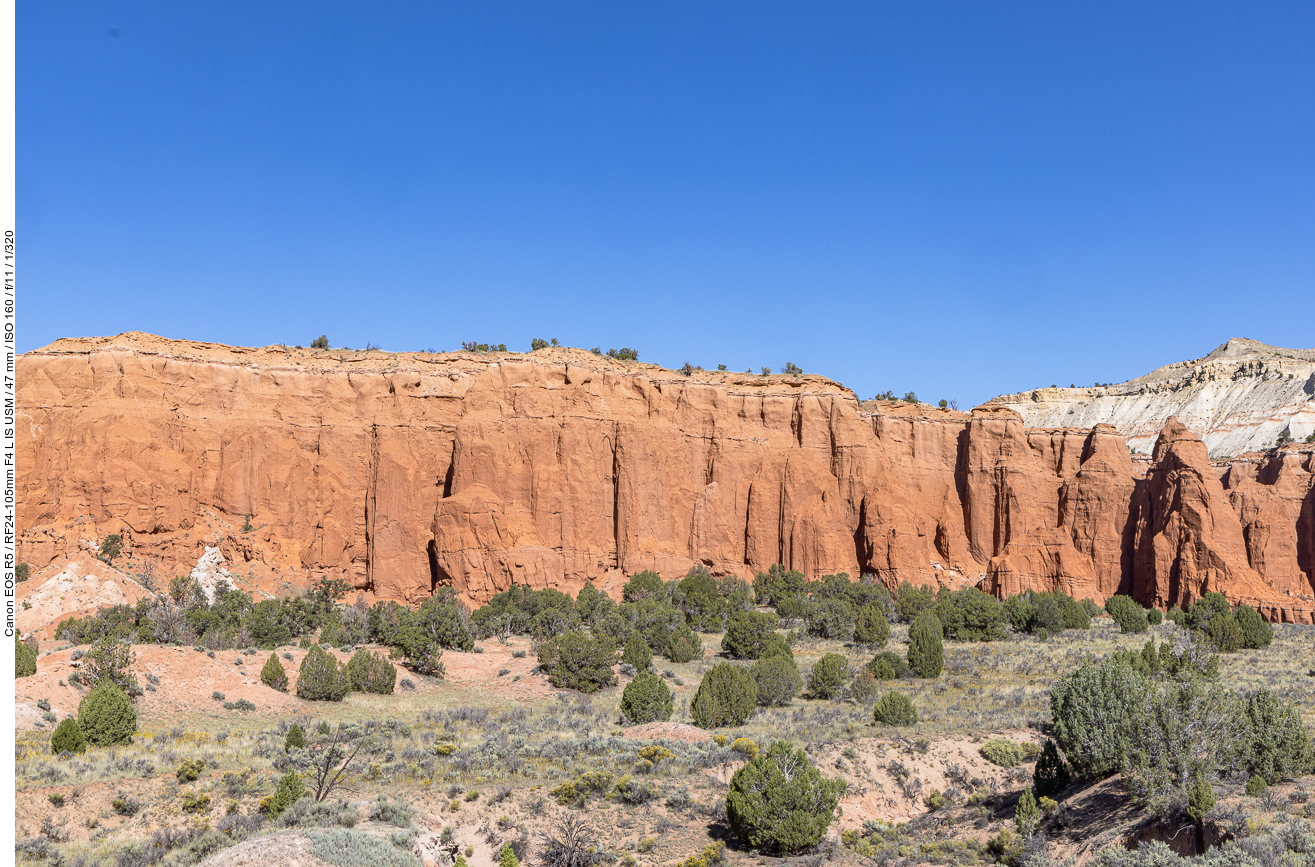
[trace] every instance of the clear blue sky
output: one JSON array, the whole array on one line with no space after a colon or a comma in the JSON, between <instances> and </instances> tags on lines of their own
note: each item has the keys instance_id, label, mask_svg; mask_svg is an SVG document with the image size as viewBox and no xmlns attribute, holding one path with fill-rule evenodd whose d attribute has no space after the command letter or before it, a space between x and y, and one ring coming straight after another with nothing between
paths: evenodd
<instances>
[{"instance_id":1,"label":"clear blue sky","mask_svg":"<svg viewBox=\"0 0 1315 867\"><path fill-rule=\"evenodd\" d=\"M642 361L743 369L790 362L840 380L866 398L887 388L971 406L996 394L1041 385L1119 381L1169 362L1202 355L1233 335L1302 348L1315 343L1315 3L985 3L291 2L151 3L21 0L18 7L18 207L20 352L60 337L137 331L236 344L305 343L325 332L334 345L453 349L470 339L525 349L535 335L579 346L638 347Z\"/></svg>"}]
</instances>

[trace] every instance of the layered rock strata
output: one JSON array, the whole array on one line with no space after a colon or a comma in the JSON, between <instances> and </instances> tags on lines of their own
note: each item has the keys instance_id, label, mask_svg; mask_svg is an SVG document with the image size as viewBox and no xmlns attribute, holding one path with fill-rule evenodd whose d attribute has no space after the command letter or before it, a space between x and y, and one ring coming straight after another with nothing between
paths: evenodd
<instances>
[{"instance_id":1,"label":"layered rock strata","mask_svg":"<svg viewBox=\"0 0 1315 867\"><path fill-rule=\"evenodd\" d=\"M950 587L978 585L998 594L1053 588L1099 600L1119 590L1167 606L1215 589L1260 604L1271 618L1309 621L1312 607L1312 451L1291 449L1217 470L1200 441L1179 423L1167 425L1146 473L1136 469L1116 429L1028 429L1017 413L997 405L965 413L898 404L863 413L849 390L820 376L763 377L717 372L680 373L567 348L518 353L393 354L272 347L246 349L130 335L59 342L19 357L19 557L38 568L94 543L106 533L123 532L130 564L151 564L159 575L187 574L210 547L218 549L233 576L276 593L334 575L381 596L414 601L447 584L476 604L513 582L568 590L649 567L671 577L701 563L717 574L748 576L778 561L813 576L837 571Z\"/></svg>"},{"instance_id":2,"label":"layered rock strata","mask_svg":"<svg viewBox=\"0 0 1315 867\"><path fill-rule=\"evenodd\" d=\"M1315 433L1315 349L1281 349L1252 340L1233 338L1202 358L1168 365L1127 382L1086 388L1041 388L1018 394L998 396L990 402L1017 410L1030 427L1090 427L1100 423L1111 424L1124 435L1135 452L1150 454L1166 419L1173 416L1204 441L1213 457L1222 458L1270 448L1284 435L1300 442Z\"/></svg>"}]
</instances>

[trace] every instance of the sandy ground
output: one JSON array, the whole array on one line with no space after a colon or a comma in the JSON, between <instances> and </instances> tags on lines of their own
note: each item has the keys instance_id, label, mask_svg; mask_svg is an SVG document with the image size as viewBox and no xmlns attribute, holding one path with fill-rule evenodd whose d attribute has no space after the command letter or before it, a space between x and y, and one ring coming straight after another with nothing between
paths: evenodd
<instances>
[{"instance_id":1,"label":"sandy ground","mask_svg":"<svg viewBox=\"0 0 1315 867\"><path fill-rule=\"evenodd\" d=\"M713 735L705 730L686 724L671 722L654 722L628 728L624 732L625 737L635 740L673 740L689 743L696 743L711 740Z\"/></svg>"},{"instance_id":2,"label":"sandy ground","mask_svg":"<svg viewBox=\"0 0 1315 867\"><path fill-rule=\"evenodd\" d=\"M142 726L182 724L199 717L232 720L242 712L223 709L223 703L244 699L256 705L255 714L291 716L324 711L325 704L297 699L295 691L300 665L308 651L288 645L275 651L289 678L288 692L279 692L261 683L259 675L271 651L247 655L238 650L202 652L189 647L133 645L134 662L129 668L145 691L134 703ZM407 677L417 686L406 694L397 686L396 693L438 699L447 686L474 686L493 697L524 700L543 699L558 694L543 675L530 674L537 662L526 639L513 639L507 646L489 642L482 653L444 652L443 660L448 674L444 680L419 677L398 665L398 682ZM44 727L37 724L43 714L36 701L47 698L56 717L74 716L86 692L68 684L68 677L80 666L70 658L81 647L45 652L39 656L36 675L16 680L15 720L18 730ZM335 649L328 651L344 665L352 655ZM389 648L373 646L366 648L386 657ZM515 650L527 651L523 659L511 656ZM223 699L212 697L218 691Z\"/></svg>"}]
</instances>

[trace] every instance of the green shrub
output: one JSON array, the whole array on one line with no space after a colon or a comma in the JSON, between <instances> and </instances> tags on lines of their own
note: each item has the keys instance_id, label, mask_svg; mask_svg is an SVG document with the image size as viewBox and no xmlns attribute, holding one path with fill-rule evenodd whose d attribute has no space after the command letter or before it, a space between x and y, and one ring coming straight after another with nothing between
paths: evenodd
<instances>
[{"instance_id":1,"label":"green shrub","mask_svg":"<svg viewBox=\"0 0 1315 867\"><path fill-rule=\"evenodd\" d=\"M15 634L16 650L15 660L16 664L15 674L16 678L31 676L36 673L37 654L29 645L20 640Z\"/></svg>"},{"instance_id":2,"label":"green shrub","mask_svg":"<svg viewBox=\"0 0 1315 867\"><path fill-rule=\"evenodd\" d=\"M393 694L398 672L394 665L379 655L362 649L357 651L348 663L345 671L351 690L365 693L388 695Z\"/></svg>"},{"instance_id":3,"label":"green shrub","mask_svg":"<svg viewBox=\"0 0 1315 867\"><path fill-rule=\"evenodd\" d=\"M914 675L921 678L934 678L939 676L944 666L943 635L941 623L933 611L928 610L919 615L909 628L908 665Z\"/></svg>"},{"instance_id":4,"label":"green shrub","mask_svg":"<svg viewBox=\"0 0 1315 867\"><path fill-rule=\"evenodd\" d=\"M732 657L743 659L758 659L774 635L779 621L778 616L772 613L740 611L732 617L722 640L722 649Z\"/></svg>"},{"instance_id":5,"label":"green shrub","mask_svg":"<svg viewBox=\"0 0 1315 867\"><path fill-rule=\"evenodd\" d=\"M673 711L673 701L671 691L661 677L645 671L640 673L627 684L622 695L620 709L629 720L641 724L656 721L669 721Z\"/></svg>"},{"instance_id":6,"label":"green shrub","mask_svg":"<svg viewBox=\"0 0 1315 867\"><path fill-rule=\"evenodd\" d=\"M874 707L874 720L877 724L902 726L916 724L918 720L916 709L908 696L900 692L892 690L884 694Z\"/></svg>"},{"instance_id":7,"label":"green shrub","mask_svg":"<svg viewBox=\"0 0 1315 867\"><path fill-rule=\"evenodd\" d=\"M1273 629L1271 625L1263 620L1255 608L1245 605L1239 605L1234 616L1240 627L1243 635L1243 646L1252 649L1268 647L1273 639Z\"/></svg>"},{"instance_id":8,"label":"green shrub","mask_svg":"<svg viewBox=\"0 0 1315 867\"><path fill-rule=\"evenodd\" d=\"M592 582L587 582L576 595L575 608L581 618L586 622L590 621L605 595L599 591Z\"/></svg>"},{"instance_id":9,"label":"green shrub","mask_svg":"<svg viewBox=\"0 0 1315 867\"><path fill-rule=\"evenodd\" d=\"M1033 599L1028 626L1028 631L1045 641L1052 635L1059 633L1063 628L1063 619L1060 606L1051 594L1033 594Z\"/></svg>"},{"instance_id":10,"label":"green shrub","mask_svg":"<svg viewBox=\"0 0 1315 867\"><path fill-rule=\"evenodd\" d=\"M1299 777L1312 772L1315 756L1310 735L1295 704L1289 700L1279 699L1267 689L1260 689L1246 697L1241 704L1243 759L1244 766L1253 774L1261 776L1270 784Z\"/></svg>"},{"instance_id":11,"label":"green shrub","mask_svg":"<svg viewBox=\"0 0 1315 867\"><path fill-rule=\"evenodd\" d=\"M806 621L809 616L811 604L806 597L798 595L789 595L777 601L775 608L783 626L790 627L800 621Z\"/></svg>"},{"instance_id":12,"label":"green shrub","mask_svg":"<svg viewBox=\"0 0 1315 867\"><path fill-rule=\"evenodd\" d=\"M94 688L80 703L78 713L78 724L88 744L95 746L110 746L129 743L136 730L137 716L126 693L110 682L104 682Z\"/></svg>"},{"instance_id":13,"label":"green shrub","mask_svg":"<svg viewBox=\"0 0 1315 867\"><path fill-rule=\"evenodd\" d=\"M182 808L184 812L191 813L205 813L209 811L211 806L211 798L209 794L193 792L185 792L182 798Z\"/></svg>"},{"instance_id":14,"label":"green shrub","mask_svg":"<svg viewBox=\"0 0 1315 867\"><path fill-rule=\"evenodd\" d=\"M1034 795L1031 790L1027 789L1023 792L1016 806L1015 823L1020 834L1024 837L1030 837L1036 830L1040 823L1041 815L1040 808Z\"/></svg>"},{"instance_id":15,"label":"green shrub","mask_svg":"<svg viewBox=\"0 0 1315 867\"><path fill-rule=\"evenodd\" d=\"M654 799L658 794L656 788L651 784L641 779L636 779L628 774L621 777L616 784L614 791L615 796L621 803L633 805L645 804Z\"/></svg>"},{"instance_id":16,"label":"green shrub","mask_svg":"<svg viewBox=\"0 0 1315 867\"><path fill-rule=\"evenodd\" d=\"M571 689L586 693L593 693L604 687L613 686L618 682L613 667L616 663L616 648L610 637L605 635L594 636L573 630L542 642L538 650L538 657L541 665L548 673L548 679L553 686L560 689Z\"/></svg>"},{"instance_id":17,"label":"green shrub","mask_svg":"<svg viewBox=\"0 0 1315 867\"><path fill-rule=\"evenodd\" d=\"M112 564L114 560L121 556L122 550L122 538L121 534L116 533L107 535L102 541L99 550L99 558L108 564Z\"/></svg>"},{"instance_id":18,"label":"green shrub","mask_svg":"<svg viewBox=\"0 0 1315 867\"><path fill-rule=\"evenodd\" d=\"M1092 618L1087 609L1079 602L1067 596L1060 606L1061 625L1066 629L1090 629Z\"/></svg>"},{"instance_id":19,"label":"green shrub","mask_svg":"<svg viewBox=\"0 0 1315 867\"><path fill-rule=\"evenodd\" d=\"M1175 605L1166 612L1165 617L1172 622L1181 627L1185 626L1186 620L1186 614L1179 606Z\"/></svg>"},{"instance_id":20,"label":"green shrub","mask_svg":"<svg viewBox=\"0 0 1315 867\"><path fill-rule=\"evenodd\" d=\"M77 720L72 717L68 717L59 723L51 737L51 752L57 755L66 751L72 753L83 753L86 749L86 741Z\"/></svg>"},{"instance_id":21,"label":"green shrub","mask_svg":"<svg viewBox=\"0 0 1315 867\"><path fill-rule=\"evenodd\" d=\"M1104 607L1111 617L1120 627L1123 633L1139 633L1147 631L1149 624L1146 611L1130 597L1121 595L1116 595L1108 598Z\"/></svg>"},{"instance_id":22,"label":"green shrub","mask_svg":"<svg viewBox=\"0 0 1315 867\"><path fill-rule=\"evenodd\" d=\"M787 659L792 663L796 662L789 642L786 637L776 632L768 642L760 654L759 659L763 659L778 656Z\"/></svg>"},{"instance_id":23,"label":"green shrub","mask_svg":"<svg viewBox=\"0 0 1315 867\"><path fill-rule=\"evenodd\" d=\"M176 777L179 782L184 784L193 782L199 778L205 769L205 761L198 759L184 759L179 765L176 771Z\"/></svg>"},{"instance_id":24,"label":"green shrub","mask_svg":"<svg viewBox=\"0 0 1315 867\"><path fill-rule=\"evenodd\" d=\"M732 778L726 804L727 816L733 831L746 845L755 849L785 854L797 853L818 844L835 818L838 802L845 789L844 780L823 778L804 752L783 741L774 741L768 750L747 762Z\"/></svg>"},{"instance_id":25,"label":"green shrub","mask_svg":"<svg viewBox=\"0 0 1315 867\"><path fill-rule=\"evenodd\" d=\"M288 771L280 780L275 792L266 805L270 818L277 818L306 794L305 788L300 775L294 771Z\"/></svg>"},{"instance_id":26,"label":"green shrub","mask_svg":"<svg viewBox=\"0 0 1315 867\"><path fill-rule=\"evenodd\" d=\"M299 724L294 723L289 729L285 738L285 752L289 752L295 748L305 748L305 738L303 730Z\"/></svg>"},{"instance_id":27,"label":"green shrub","mask_svg":"<svg viewBox=\"0 0 1315 867\"><path fill-rule=\"evenodd\" d=\"M1212 785L1209 782L1202 768L1197 768L1189 791L1186 812L1189 818L1197 822L1201 821L1215 806L1216 800Z\"/></svg>"},{"instance_id":28,"label":"green shrub","mask_svg":"<svg viewBox=\"0 0 1315 867\"><path fill-rule=\"evenodd\" d=\"M897 589L894 598L895 611L899 620L905 623L911 623L924 611L933 607L936 603L935 591L929 586L915 587L905 580Z\"/></svg>"},{"instance_id":29,"label":"green shrub","mask_svg":"<svg viewBox=\"0 0 1315 867\"><path fill-rule=\"evenodd\" d=\"M1006 625L1008 621L1004 607L996 598L974 587L969 587L961 590L942 594L934 607L937 619L941 622L944 636L954 640L967 641L989 641L1002 640L1008 637ZM1059 626L1059 610L1055 607L1055 626Z\"/></svg>"},{"instance_id":30,"label":"green shrub","mask_svg":"<svg viewBox=\"0 0 1315 867\"><path fill-rule=\"evenodd\" d=\"M1246 795L1256 797L1263 795L1268 790L1269 786L1267 782L1263 776L1257 774L1250 777L1246 786Z\"/></svg>"},{"instance_id":31,"label":"green shrub","mask_svg":"<svg viewBox=\"0 0 1315 867\"><path fill-rule=\"evenodd\" d=\"M685 622L681 622L673 631L665 649L665 656L672 661L678 663L685 663L702 658L704 653L702 641Z\"/></svg>"},{"instance_id":32,"label":"green shrub","mask_svg":"<svg viewBox=\"0 0 1315 867\"><path fill-rule=\"evenodd\" d=\"M330 345L326 335L323 334L311 341L310 346L313 349L321 349L326 350L330 348Z\"/></svg>"},{"instance_id":33,"label":"green shrub","mask_svg":"<svg viewBox=\"0 0 1315 867\"><path fill-rule=\"evenodd\" d=\"M849 689L850 697L859 703L866 703L872 701L876 696L878 692L877 680L871 671L864 669L855 674Z\"/></svg>"},{"instance_id":34,"label":"green shrub","mask_svg":"<svg viewBox=\"0 0 1315 867\"><path fill-rule=\"evenodd\" d=\"M474 651L475 641L466 612L451 595L435 595L425 600L417 611L401 614L393 642L396 647L395 654L403 658L407 666L420 673L440 677L445 673L441 659L444 648L466 652Z\"/></svg>"},{"instance_id":35,"label":"green shrub","mask_svg":"<svg viewBox=\"0 0 1315 867\"><path fill-rule=\"evenodd\" d=\"M118 791L111 801L111 805L117 814L130 817L134 816L141 810L142 806L141 802L121 791Z\"/></svg>"},{"instance_id":36,"label":"green shrub","mask_svg":"<svg viewBox=\"0 0 1315 867\"><path fill-rule=\"evenodd\" d=\"M1057 681L1051 688L1051 712L1057 744L1063 750L1075 772L1084 777L1092 778L1104 776L1122 769L1131 744L1128 739L1129 732L1139 724L1141 709L1151 689L1147 676L1127 661L1115 655L1098 663L1089 660L1072 674Z\"/></svg>"},{"instance_id":37,"label":"green shrub","mask_svg":"<svg viewBox=\"0 0 1315 867\"><path fill-rule=\"evenodd\" d=\"M296 610L286 604L285 600L269 599L255 604L244 620L244 624L250 633L255 644L262 649L273 649L278 646L289 644L292 640L292 632L286 620L297 617Z\"/></svg>"},{"instance_id":38,"label":"green shrub","mask_svg":"<svg viewBox=\"0 0 1315 867\"><path fill-rule=\"evenodd\" d=\"M723 661L709 669L703 676L698 689L690 705L690 712L696 726L707 729L724 726L737 726L746 721L754 712L757 702L757 689L753 677L747 669Z\"/></svg>"},{"instance_id":39,"label":"green shrub","mask_svg":"<svg viewBox=\"0 0 1315 867\"><path fill-rule=\"evenodd\" d=\"M29 580L31 572L30 563L22 562L17 565L15 572L15 580L20 583Z\"/></svg>"},{"instance_id":40,"label":"green shrub","mask_svg":"<svg viewBox=\"0 0 1315 867\"><path fill-rule=\"evenodd\" d=\"M650 570L642 570L632 576L622 590L622 601L627 602L634 602L650 598L656 598L663 599L667 597L668 591L660 575Z\"/></svg>"},{"instance_id":41,"label":"green shrub","mask_svg":"<svg viewBox=\"0 0 1315 867\"><path fill-rule=\"evenodd\" d=\"M322 649L319 645L313 645L302 660L296 687L296 694L299 698L318 701L341 701L349 690L349 683L345 673L335 657Z\"/></svg>"},{"instance_id":42,"label":"green shrub","mask_svg":"<svg viewBox=\"0 0 1315 867\"><path fill-rule=\"evenodd\" d=\"M1211 591L1204 594L1190 606L1187 613L1185 625L1188 629L1205 631L1213 618L1231 615L1231 605L1224 595L1215 591Z\"/></svg>"},{"instance_id":43,"label":"green shrub","mask_svg":"<svg viewBox=\"0 0 1315 867\"><path fill-rule=\"evenodd\" d=\"M884 606L877 603L868 603L859 610L854 633L854 640L861 644L883 648L888 640L891 632Z\"/></svg>"},{"instance_id":44,"label":"green shrub","mask_svg":"<svg viewBox=\"0 0 1315 867\"><path fill-rule=\"evenodd\" d=\"M688 623L699 631L720 630L724 627L724 619L727 609L727 600L723 599L719 591L718 582L701 566L695 566L683 580L678 581L671 597L684 613Z\"/></svg>"},{"instance_id":45,"label":"green shrub","mask_svg":"<svg viewBox=\"0 0 1315 867\"><path fill-rule=\"evenodd\" d=\"M1151 608L1147 612L1148 623L1152 626L1158 625L1162 623L1164 618L1162 612L1155 608Z\"/></svg>"},{"instance_id":46,"label":"green shrub","mask_svg":"<svg viewBox=\"0 0 1315 867\"><path fill-rule=\"evenodd\" d=\"M779 564L774 564L765 572L757 573L753 581L753 588L756 601L761 605L775 605L786 597L806 595L808 591L808 583L802 573L795 570L787 570Z\"/></svg>"},{"instance_id":47,"label":"green shrub","mask_svg":"<svg viewBox=\"0 0 1315 867\"><path fill-rule=\"evenodd\" d=\"M306 831L311 843L310 852L318 861L342 867L419 867L420 862L414 855L386 839L374 836L366 832L341 828L325 828Z\"/></svg>"},{"instance_id":48,"label":"green shrub","mask_svg":"<svg viewBox=\"0 0 1315 867\"><path fill-rule=\"evenodd\" d=\"M511 846L508 844L502 847L499 854L499 867L520 867L520 863L515 854Z\"/></svg>"},{"instance_id":49,"label":"green shrub","mask_svg":"<svg viewBox=\"0 0 1315 867\"><path fill-rule=\"evenodd\" d=\"M381 794L378 800L372 803L369 809L369 816L371 820L385 823L401 828L412 828L412 818L416 811L405 800L398 798L391 800L385 795Z\"/></svg>"},{"instance_id":50,"label":"green shrub","mask_svg":"<svg viewBox=\"0 0 1315 867\"><path fill-rule=\"evenodd\" d=\"M1218 650L1223 653L1231 653L1241 648L1244 644L1245 638L1242 628L1235 617L1231 613L1213 617L1205 628L1204 633L1208 641Z\"/></svg>"},{"instance_id":51,"label":"green shrub","mask_svg":"<svg viewBox=\"0 0 1315 867\"><path fill-rule=\"evenodd\" d=\"M286 691L289 680L285 670L278 658L276 653L271 653L261 672L261 681L267 686L279 691Z\"/></svg>"},{"instance_id":52,"label":"green shrub","mask_svg":"<svg viewBox=\"0 0 1315 867\"><path fill-rule=\"evenodd\" d=\"M1055 739L1077 773L1085 777L1099 777L1116 771L1124 773L1124 784L1138 804L1175 802L1189 794L1194 767L1238 766L1247 746L1239 735L1239 701L1216 681L1194 675L1154 681L1138 666L1141 654L1124 652L1096 664L1089 660L1073 674L1056 682L1050 692Z\"/></svg>"},{"instance_id":53,"label":"green shrub","mask_svg":"<svg viewBox=\"0 0 1315 867\"><path fill-rule=\"evenodd\" d=\"M652 651L642 635L637 631L631 634L624 647L621 661L632 666L639 672L646 672L652 664L653 658Z\"/></svg>"},{"instance_id":54,"label":"green shrub","mask_svg":"<svg viewBox=\"0 0 1315 867\"><path fill-rule=\"evenodd\" d=\"M854 605L844 598L821 598L807 606L807 630L810 635L826 639L847 642L853 639L858 615L858 611Z\"/></svg>"},{"instance_id":55,"label":"green shrub","mask_svg":"<svg viewBox=\"0 0 1315 867\"><path fill-rule=\"evenodd\" d=\"M778 653L769 652L755 662L750 670L757 689L757 701L760 706L788 706L803 687L802 678L792 658Z\"/></svg>"},{"instance_id":56,"label":"green shrub","mask_svg":"<svg viewBox=\"0 0 1315 867\"><path fill-rule=\"evenodd\" d=\"M1020 594L1006 598L1002 604L1011 628L1016 632L1026 632L1030 631L1034 613L1034 607L1029 600L1030 594Z\"/></svg>"},{"instance_id":57,"label":"green shrub","mask_svg":"<svg viewBox=\"0 0 1315 867\"><path fill-rule=\"evenodd\" d=\"M1015 767L1023 762L1037 756L1037 750L1034 744L1026 744L1001 738L991 738L979 748L979 753L990 762L1002 767Z\"/></svg>"},{"instance_id":58,"label":"green shrub","mask_svg":"<svg viewBox=\"0 0 1315 867\"><path fill-rule=\"evenodd\" d=\"M130 645L111 636L107 636L93 643L81 660L78 672L83 681L92 686L102 683L111 683L123 691L131 694L138 685L129 668L135 658Z\"/></svg>"},{"instance_id":59,"label":"green shrub","mask_svg":"<svg viewBox=\"0 0 1315 867\"><path fill-rule=\"evenodd\" d=\"M848 679L850 674L846 658L841 654L827 653L813 667L809 676L809 690L812 697L824 699L833 698Z\"/></svg>"},{"instance_id":60,"label":"green shrub","mask_svg":"<svg viewBox=\"0 0 1315 867\"><path fill-rule=\"evenodd\" d=\"M1054 741L1047 739L1034 769L1034 788L1039 797L1052 797L1065 789L1070 784L1071 776L1067 765L1059 755Z\"/></svg>"},{"instance_id":61,"label":"green shrub","mask_svg":"<svg viewBox=\"0 0 1315 867\"><path fill-rule=\"evenodd\" d=\"M905 659L893 651L884 651L879 653L866 665L866 669L878 680L883 681L893 680L906 676L910 671L909 666Z\"/></svg>"}]
</instances>

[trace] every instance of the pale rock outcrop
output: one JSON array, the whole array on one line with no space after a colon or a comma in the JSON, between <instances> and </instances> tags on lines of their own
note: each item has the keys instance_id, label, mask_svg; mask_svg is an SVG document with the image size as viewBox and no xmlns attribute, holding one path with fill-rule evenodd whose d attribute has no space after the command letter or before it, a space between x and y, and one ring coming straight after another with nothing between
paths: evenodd
<instances>
[{"instance_id":1,"label":"pale rock outcrop","mask_svg":"<svg viewBox=\"0 0 1315 867\"><path fill-rule=\"evenodd\" d=\"M1170 364L1124 383L1082 388L1047 387L995 398L989 403L1006 406L1020 413L1029 427L1091 427L1100 423L1111 424L1121 432L1135 452L1150 453L1167 418L1173 416L1203 439L1213 457L1225 457L1271 448L1283 432L1300 442L1315 433L1315 349L1283 349L1252 340L1233 338L1201 359Z\"/></svg>"}]
</instances>

